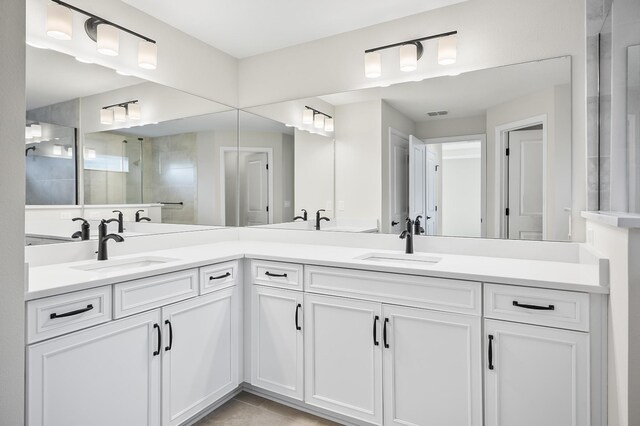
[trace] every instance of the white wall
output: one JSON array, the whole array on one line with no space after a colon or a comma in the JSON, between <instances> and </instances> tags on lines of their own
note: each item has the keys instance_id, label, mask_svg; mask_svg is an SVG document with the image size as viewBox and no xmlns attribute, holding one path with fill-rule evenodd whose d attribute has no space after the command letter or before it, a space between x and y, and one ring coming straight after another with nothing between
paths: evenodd
<instances>
[{"instance_id":1,"label":"white wall","mask_svg":"<svg viewBox=\"0 0 640 426\"><path fill-rule=\"evenodd\" d=\"M300 209L307 209L309 220L313 220L314 214L318 209L326 209L324 216L334 218L334 178L335 174L334 159L334 141L330 138L295 129L295 139L294 162L295 203L294 216L302 215Z\"/></svg>"},{"instance_id":2,"label":"white wall","mask_svg":"<svg viewBox=\"0 0 640 426\"><path fill-rule=\"evenodd\" d=\"M421 139L459 136L463 135L482 134L486 133L486 115L480 115L482 116L432 120L416 123L416 136Z\"/></svg>"},{"instance_id":3,"label":"white wall","mask_svg":"<svg viewBox=\"0 0 640 426\"><path fill-rule=\"evenodd\" d=\"M382 152L381 131L381 101L376 101L367 102L338 106L335 110L336 119L335 124L335 153L336 219L377 219L381 217L382 196L381 177Z\"/></svg>"},{"instance_id":4,"label":"white wall","mask_svg":"<svg viewBox=\"0 0 640 426\"><path fill-rule=\"evenodd\" d=\"M24 255L24 218L25 182L24 151L25 95L25 46L23 37L25 32L25 3L20 1L1 1L0 6L0 91L0 124L3 152L0 156L0 204L2 208L2 238L0 238L0 323L0 425L22 425L24 421L24 349L25 321L24 302L25 280Z\"/></svg>"},{"instance_id":5,"label":"white wall","mask_svg":"<svg viewBox=\"0 0 640 426\"><path fill-rule=\"evenodd\" d=\"M74 5L156 40L158 45L158 66L156 70L145 70L137 66L136 59L137 39L128 35L122 35L120 42L120 56L110 57L96 53L95 44L84 34L82 15L76 14L74 21L74 41L58 41L46 36L45 31L46 2L41 0L26 0L28 26L26 33L28 41L74 56L80 56L91 60L97 64L127 72L132 75L233 106L237 106L237 91L238 87L237 60L229 55L202 42L162 22L119 0L75 0Z\"/></svg>"},{"instance_id":6,"label":"white wall","mask_svg":"<svg viewBox=\"0 0 640 426\"><path fill-rule=\"evenodd\" d=\"M381 129L382 149L381 153L382 157L381 171L382 173L382 195L381 218L381 232L389 232L391 227L390 223L391 221L389 209L391 194L390 182L389 151L389 128L392 128L403 133L408 136L416 133L416 123L391 106L387 102L382 101L381 119L382 123Z\"/></svg>"}]
</instances>

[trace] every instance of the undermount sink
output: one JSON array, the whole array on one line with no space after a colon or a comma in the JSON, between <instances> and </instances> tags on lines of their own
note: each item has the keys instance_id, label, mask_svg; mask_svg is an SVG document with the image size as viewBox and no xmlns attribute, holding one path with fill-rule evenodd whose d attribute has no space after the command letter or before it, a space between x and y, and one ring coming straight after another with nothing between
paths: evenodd
<instances>
[{"instance_id":1,"label":"undermount sink","mask_svg":"<svg viewBox=\"0 0 640 426\"><path fill-rule=\"evenodd\" d=\"M103 273L107 273L131 269L157 265L176 261L179 259L160 257L148 257L139 257L135 258L100 261L96 261L88 264L70 267L73 269L92 272Z\"/></svg>"},{"instance_id":2,"label":"undermount sink","mask_svg":"<svg viewBox=\"0 0 640 426\"><path fill-rule=\"evenodd\" d=\"M382 263L390 263L401 264L409 266L416 266L421 265L426 266L436 264L442 260L440 257L416 254L392 253L367 253L367 254L357 257L357 259Z\"/></svg>"}]
</instances>

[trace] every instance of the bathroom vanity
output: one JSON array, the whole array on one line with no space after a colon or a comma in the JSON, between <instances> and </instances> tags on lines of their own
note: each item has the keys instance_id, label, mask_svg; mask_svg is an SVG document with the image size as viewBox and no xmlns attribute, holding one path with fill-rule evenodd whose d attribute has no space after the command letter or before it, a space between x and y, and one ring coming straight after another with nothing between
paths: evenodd
<instances>
[{"instance_id":1,"label":"bathroom vanity","mask_svg":"<svg viewBox=\"0 0 640 426\"><path fill-rule=\"evenodd\" d=\"M244 389L345 424L404 425L606 425L606 261L584 251L576 262L421 253L406 255L386 250L240 240L120 256L108 261L80 261L31 268L27 305L28 425L190 424Z\"/></svg>"}]
</instances>

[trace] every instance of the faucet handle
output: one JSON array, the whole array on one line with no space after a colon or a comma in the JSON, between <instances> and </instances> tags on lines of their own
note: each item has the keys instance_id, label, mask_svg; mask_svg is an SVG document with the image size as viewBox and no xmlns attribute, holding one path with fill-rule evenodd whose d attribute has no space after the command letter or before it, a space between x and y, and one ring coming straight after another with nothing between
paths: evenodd
<instances>
[{"instance_id":1,"label":"faucet handle","mask_svg":"<svg viewBox=\"0 0 640 426\"><path fill-rule=\"evenodd\" d=\"M319 209L317 212L318 213L327 211L324 209Z\"/></svg>"},{"instance_id":2,"label":"faucet handle","mask_svg":"<svg viewBox=\"0 0 640 426\"><path fill-rule=\"evenodd\" d=\"M83 225L88 224L88 221L83 218L79 217L75 217L77 218L73 218L72 221L82 221L83 223Z\"/></svg>"},{"instance_id":3,"label":"faucet handle","mask_svg":"<svg viewBox=\"0 0 640 426\"><path fill-rule=\"evenodd\" d=\"M307 210L305 209L301 209L301 211L307 213Z\"/></svg>"},{"instance_id":4,"label":"faucet handle","mask_svg":"<svg viewBox=\"0 0 640 426\"><path fill-rule=\"evenodd\" d=\"M116 213L123 214L122 211L118 210L114 210L111 212Z\"/></svg>"}]
</instances>

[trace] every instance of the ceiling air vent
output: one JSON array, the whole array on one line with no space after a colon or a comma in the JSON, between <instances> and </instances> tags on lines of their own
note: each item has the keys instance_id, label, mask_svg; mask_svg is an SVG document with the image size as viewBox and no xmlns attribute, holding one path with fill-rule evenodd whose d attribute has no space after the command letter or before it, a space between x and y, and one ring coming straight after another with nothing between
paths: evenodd
<instances>
[{"instance_id":1,"label":"ceiling air vent","mask_svg":"<svg viewBox=\"0 0 640 426\"><path fill-rule=\"evenodd\" d=\"M430 117L441 116L447 115L448 113L448 111L431 111L433 112L429 112L426 114Z\"/></svg>"}]
</instances>

